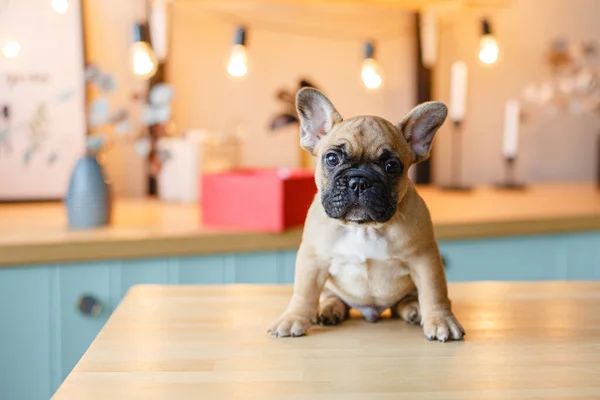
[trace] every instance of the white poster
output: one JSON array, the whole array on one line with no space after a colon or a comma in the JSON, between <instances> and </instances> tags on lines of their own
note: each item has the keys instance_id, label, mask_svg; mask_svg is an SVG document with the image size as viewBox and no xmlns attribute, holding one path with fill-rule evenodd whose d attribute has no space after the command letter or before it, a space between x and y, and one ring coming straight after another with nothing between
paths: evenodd
<instances>
[{"instance_id":1,"label":"white poster","mask_svg":"<svg viewBox=\"0 0 600 400\"><path fill-rule=\"evenodd\" d=\"M84 154L86 130L84 60L81 10L79 0L0 0L0 201L11 200L40 200L64 198L72 170L78 158Z\"/></svg>"}]
</instances>

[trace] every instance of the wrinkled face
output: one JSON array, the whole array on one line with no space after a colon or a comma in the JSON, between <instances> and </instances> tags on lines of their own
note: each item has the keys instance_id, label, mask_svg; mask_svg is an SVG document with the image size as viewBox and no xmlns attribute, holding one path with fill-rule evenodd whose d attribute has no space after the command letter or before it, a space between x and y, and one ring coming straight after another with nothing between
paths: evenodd
<instances>
[{"instance_id":1,"label":"wrinkled face","mask_svg":"<svg viewBox=\"0 0 600 400\"><path fill-rule=\"evenodd\" d=\"M301 146L317 158L316 181L320 193L322 206L330 218L357 224L384 223L394 216L399 203L406 192L409 182L407 173L409 166L428 158L432 139L447 116L447 107L439 102L426 102L414 108L396 125L382 118L371 116L356 117L344 120L328 99L320 92L312 88L303 88L296 94L296 106L301 124Z\"/></svg>"},{"instance_id":2,"label":"wrinkled face","mask_svg":"<svg viewBox=\"0 0 600 400\"><path fill-rule=\"evenodd\" d=\"M339 220L361 224L370 223L385 223L395 214L398 202L402 198L408 182L407 167L413 161L407 144L395 126L386 120L375 117L358 117L343 121L335 127L317 149L317 179L323 207L328 216Z\"/></svg>"}]
</instances>

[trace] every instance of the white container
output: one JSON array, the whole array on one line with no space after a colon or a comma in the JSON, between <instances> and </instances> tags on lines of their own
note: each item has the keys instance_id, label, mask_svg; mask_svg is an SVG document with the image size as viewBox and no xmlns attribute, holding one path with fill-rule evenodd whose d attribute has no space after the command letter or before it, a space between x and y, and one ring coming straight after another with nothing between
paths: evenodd
<instances>
[{"instance_id":1,"label":"white container","mask_svg":"<svg viewBox=\"0 0 600 400\"><path fill-rule=\"evenodd\" d=\"M161 200L174 202L191 203L197 203L200 193L200 176L202 172L202 145L200 141L193 137L193 134L182 138L161 138L157 143L157 150L160 152L166 151L169 155L163 164L157 179L158 187L158 195Z\"/></svg>"},{"instance_id":2,"label":"white container","mask_svg":"<svg viewBox=\"0 0 600 400\"><path fill-rule=\"evenodd\" d=\"M157 149L159 153L166 152L169 156L163 163L162 167L157 179L159 200L188 203L194 203L198 201L201 189L200 184L202 173L210 173L221 172L233 169L238 166L240 143L236 137L219 135L198 130L187 131L183 137L161 138L157 143Z\"/></svg>"}]
</instances>

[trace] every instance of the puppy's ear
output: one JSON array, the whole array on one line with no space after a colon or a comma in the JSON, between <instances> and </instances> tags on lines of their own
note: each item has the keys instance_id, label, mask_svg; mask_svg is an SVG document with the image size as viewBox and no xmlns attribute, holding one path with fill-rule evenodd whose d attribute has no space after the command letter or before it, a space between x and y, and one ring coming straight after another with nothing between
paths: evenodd
<instances>
[{"instance_id":1,"label":"puppy's ear","mask_svg":"<svg viewBox=\"0 0 600 400\"><path fill-rule=\"evenodd\" d=\"M298 91L296 98L296 107L301 125L301 135L300 144L302 148L313 154L314 149L321 138L330 132L334 125L342 121L342 118L330 101L319 91L313 88L306 87Z\"/></svg>"},{"instance_id":2,"label":"puppy's ear","mask_svg":"<svg viewBox=\"0 0 600 400\"><path fill-rule=\"evenodd\" d=\"M446 106L442 102L424 102L414 108L397 124L397 128L401 131L415 155L415 163L423 161L429 157L432 140L437 131L444 122L447 116L448 111Z\"/></svg>"}]
</instances>

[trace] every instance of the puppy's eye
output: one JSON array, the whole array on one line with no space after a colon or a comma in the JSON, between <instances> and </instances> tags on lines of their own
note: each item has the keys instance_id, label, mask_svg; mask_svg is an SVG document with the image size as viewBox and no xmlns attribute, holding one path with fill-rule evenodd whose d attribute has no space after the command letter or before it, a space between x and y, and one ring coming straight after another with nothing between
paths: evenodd
<instances>
[{"instance_id":1,"label":"puppy's eye","mask_svg":"<svg viewBox=\"0 0 600 400\"><path fill-rule=\"evenodd\" d=\"M401 167L399 162L396 160L389 160L385 165L385 169L388 174L392 175L397 174L400 170Z\"/></svg>"},{"instance_id":2,"label":"puppy's eye","mask_svg":"<svg viewBox=\"0 0 600 400\"><path fill-rule=\"evenodd\" d=\"M326 155L326 162L328 166L333 167L337 166L340 162L340 160L339 156L335 153L331 152Z\"/></svg>"}]
</instances>

